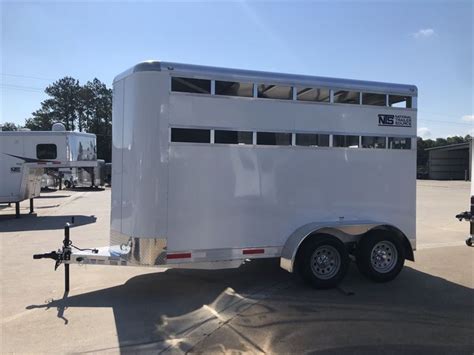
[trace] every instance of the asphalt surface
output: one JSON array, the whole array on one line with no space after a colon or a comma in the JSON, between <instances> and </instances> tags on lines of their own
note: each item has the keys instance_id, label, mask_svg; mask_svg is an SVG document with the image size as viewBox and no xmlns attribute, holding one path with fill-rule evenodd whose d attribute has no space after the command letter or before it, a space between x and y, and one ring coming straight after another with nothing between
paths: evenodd
<instances>
[{"instance_id":1,"label":"asphalt surface","mask_svg":"<svg viewBox=\"0 0 474 355\"><path fill-rule=\"evenodd\" d=\"M76 353L87 352L130 353L202 353L217 352L359 354L381 353L428 354L472 354L474 350L474 310L473 249L464 245L469 224L456 221L453 215L467 209L470 194L469 183L459 182L419 181L417 195L417 242L416 263L409 262L396 280L385 284L375 284L362 277L353 265L339 288L323 291L310 289L294 276L279 268L278 260L259 260L244 265L238 269L206 271L202 270L172 270L162 271L152 268L71 265L71 290L67 296L63 292L63 266L55 272L53 260L32 260L32 254L58 249L63 238L62 226L75 215L75 226L71 232L73 243L84 247L107 245L109 232L110 191L69 191L45 192L36 202L36 214L28 215L28 202L22 203L22 219L13 219L13 207L0 206L1 308L1 353Z\"/></svg>"}]
</instances>

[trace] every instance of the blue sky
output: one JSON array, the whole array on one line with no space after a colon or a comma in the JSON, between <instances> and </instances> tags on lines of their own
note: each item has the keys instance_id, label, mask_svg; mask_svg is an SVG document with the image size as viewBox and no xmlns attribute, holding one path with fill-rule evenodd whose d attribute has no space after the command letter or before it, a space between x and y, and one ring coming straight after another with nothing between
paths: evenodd
<instances>
[{"instance_id":1,"label":"blue sky","mask_svg":"<svg viewBox=\"0 0 474 355\"><path fill-rule=\"evenodd\" d=\"M114 76L140 61L155 59L197 64L401 83L417 85L419 90L418 133L431 138L474 133L473 90L473 29L474 13L472 1L337 2L333 1L254 2L248 1L224 2L71 2L42 2L2 1L1 6L1 99L0 122L11 121L22 124L47 96L42 91L51 82L67 75L75 77L83 83L96 77L111 86Z\"/></svg>"}]
</instances>

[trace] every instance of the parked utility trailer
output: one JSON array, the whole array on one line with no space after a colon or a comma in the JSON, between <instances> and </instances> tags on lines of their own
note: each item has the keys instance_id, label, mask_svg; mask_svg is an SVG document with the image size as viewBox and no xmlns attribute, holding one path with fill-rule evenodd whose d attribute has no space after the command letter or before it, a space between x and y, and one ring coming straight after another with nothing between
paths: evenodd
<instances>
[{"instance_id":1,"label":"parked utility trailer","mask_svg":"<svg viewBox=\"0 0 474 355\"><path fill-rule=\"evenodd\" d=\"M0 203L16 203L16 217L19 217L19 203L26 199L30 199L30 213L33 212L33 198L39 196L42 182L42 176L46 170L75 167L97 167L96 146L96 136L93 134L65 131L61 124L55 124L52 131L0 131Z\"/></svg>"},{"instance_id":2,"label":"parked utility trailer","mask_svg":"<svg viewBox=\"0 0 474 355\"><path fill-rule=\"evenodd\" d=\"M218 268L237 267L248 259L265 258L280 258L282 268L290 272L297 270L311 284L318 288L333 287L345 276L351 254L355 257L360 270L371 279L381 282L393 279L401 271L405 259L413 260L416 237L416 140L417 90L416 86L220 68L152 61L139 64L115 78L113 92L113 136L111 230L110 246L87 251L72 251L67 237L61 250L35 257L49 257L65 263L154 266L172 268Z\"/></svg>"}]
</instances>

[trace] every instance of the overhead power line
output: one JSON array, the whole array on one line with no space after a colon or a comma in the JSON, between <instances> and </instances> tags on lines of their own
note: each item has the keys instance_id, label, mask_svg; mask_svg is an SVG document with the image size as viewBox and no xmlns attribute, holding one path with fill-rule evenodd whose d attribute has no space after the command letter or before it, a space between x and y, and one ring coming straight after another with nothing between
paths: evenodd
<instances>
[{"instance_id":1,"label":"overhead power line","mask_svg":"<svg viewBox=\"0 0 474 355\"><path fill-rule=\"evenodd\" d=\"M44 88L26 86L10 84L2 84L4 83L0 84L0 87L1 85L2 89L9 90L15 90L31 92L36 92L40 93L44 92Z\"/></svg>"},{"instance_id":2,"label":"overhead power line","mask_svg":"<svg viewBox=\"0 0 474 355\"><path fill-rule=\"evenodd\" d=\"M54 81L55 79L41 77L33 76L23 75L17 74L1 73L2 76L14 77L23 78L33 79L49 81Z\"/></svg>"}]
</instances>

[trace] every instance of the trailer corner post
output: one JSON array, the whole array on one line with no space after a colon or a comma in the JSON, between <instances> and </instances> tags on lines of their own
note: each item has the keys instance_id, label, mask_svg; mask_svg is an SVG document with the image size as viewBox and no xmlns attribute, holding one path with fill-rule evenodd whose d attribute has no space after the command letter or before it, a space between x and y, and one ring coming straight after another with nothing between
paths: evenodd
<instances>
[{"instance_id":1,"label":"trailer corner post","mask_svg":"<svg viewBox=\"0 0 474 355\"><path fill-rule=\"evenodd\" d=\"M30 198L30 212L28 213L33 214L34 212L34 205L33 198Z\"/></svg>"},{"instance_id":2,"label":"trailer corner post","mask_svg":"<svg viewBox=\"0 0 474 355\"><path fill-rule=\"evenodd\" d=\"M15 202L15 218L20 218L20 202Z\"/></svg>"}]
</instances>

